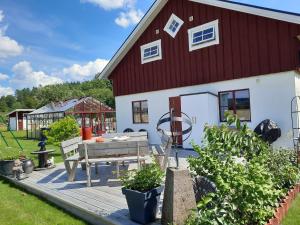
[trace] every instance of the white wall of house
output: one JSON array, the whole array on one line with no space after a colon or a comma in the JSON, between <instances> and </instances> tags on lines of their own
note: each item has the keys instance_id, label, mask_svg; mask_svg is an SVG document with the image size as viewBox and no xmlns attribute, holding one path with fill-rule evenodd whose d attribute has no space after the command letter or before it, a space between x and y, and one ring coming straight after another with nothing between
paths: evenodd
<instances>
[{"instance_id":1,"label":"white wall of house","mask_svg":"<svg viewBox=\"0 0 300 225\"><path fill-rule=\"evenodd\" d=\"M9 120L9 124L10 130L15 131L17 130L17 121L16 117L10 117Z\"/></svg>"},{"instance_id":2,"label":"white wall of house","mask_svg":"<svg viewBox=\"0 0 300 225\"><path fill-rule=\"evenodd\" d=\"M145 129L149 132L150 144L160 144L160 138L156 131L156 124L161 115L169 111L169 97L201 92L210 92L216 94L221 91L244 89L249 88L250 92L251 116L251 122L248 123L249 127L253 129L264 119L270 119L277 122L282 131L282 137L274 143L274 147L292 147L292 127L290 113L290 103L292 98L298 93L300 93L300 78L298 74L292 71L274 74L258 76L249 78L239 79L200 85L150 92L116 97L117 127L118 132L122 132L125 128L131 128L136 131L140 129ZM138 101L141 100L148 100L149 124L133 124L132 117L132 101ZM219 121L218 115L219 113L217 100L212 102L216 106L211 106L203 105L198 113L209 113L210 108L215 108L214 115L218 118L213 118L210 122L215 120ZM199 137L198 144L201 138L203 127L193 130L200 134L193 134L193 137ZM182 101L182 106L184 106L184 110L188 110L188 105L193 103L183 102L185 98L183 96Z\"/></svg>"},{"instance_id":3,"label":"white wall of house","mask_svg":"<svg viewBox=\"0 0 300 225\"><path fill-rule=\"evenodd\" d=\"M183 96L181 98L181 110L189 116L192 121L193 125L193 129L190 136L187 140L183 142L183 148L193 148L191 142L196 144L201 145L201 141L203 138L203 129L206 124L215 125L219 125L219 114L218 101L218 97L209 93L201 93L199 94ZM187 129L187 125L183 124L183 130ZM185 140L188 136L184 137Z\"/></svg>"}]
</instances>

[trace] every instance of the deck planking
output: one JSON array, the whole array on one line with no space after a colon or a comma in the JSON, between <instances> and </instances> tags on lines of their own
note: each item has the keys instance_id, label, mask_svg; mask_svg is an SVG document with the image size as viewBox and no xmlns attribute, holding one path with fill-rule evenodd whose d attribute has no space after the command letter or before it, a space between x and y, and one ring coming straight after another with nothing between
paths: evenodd
<instances>
[{"instance_id":1,"label":"deck planking","mask_svg":"<svg viewBox=\"0 0 300 225\"><path fill-rule=\"evenodd\" d=\"M86 187L86 174L79 165L76 172L76 180L73 182L68 182L68 177L63 163L60 163L55 168L47 170L35 171L26 179L21 181L9 178L11 182L33 194L43 198L90 224L100 225L104 224L119 225L136 225L138 224L130 220L129 213L125 197L122 193L120 181L116 177L116 166L107 165L104 163L97 167L99 172L97 175L93 166L92 171L92 187ZM186 168L187 166L186 160L188 156L195 156L195 152L181 150L179 155L180 167ZM174 154L173 150L169 162L169 166L175 166ZM162 197L160 204L157 217L160 218L160 211L162 207ZM124 166L120 165L120 171L128 169L128 165ZM130 169L131 169L137 166L130 164ZM159 224L159 219L153 224Z\"/></svg>"},{"instance_id":2,"label":"deck planking","mask_svg":"<svg viewBox=\"0 0 300 225\"><path fill-rule=\"evenodd\" d=\"M84 170L83 172L79 166L77 170L76 182L67 182L67 176L63 164L59 164L56 168L42 171L34 171L27 179L20 181L9 179L14 183L29 192L45 199L51 202L72 214L86 221L91 224L113 224L136 225L129 217L129 213L126 200L121 191L121 186L120 181L115 178L116 175L113 173L114 167L105 165L98 166L99 176L96 175L94 169L92 175L92 187L86 187L86 176Z\"/></svg>"}]
</instances>

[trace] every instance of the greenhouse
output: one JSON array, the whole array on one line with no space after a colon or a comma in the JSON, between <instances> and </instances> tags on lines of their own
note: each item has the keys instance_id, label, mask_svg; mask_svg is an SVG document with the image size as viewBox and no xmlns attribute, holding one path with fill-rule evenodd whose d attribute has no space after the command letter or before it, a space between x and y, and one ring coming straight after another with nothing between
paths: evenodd
<instances>
[{"instance_id":1,"label":"greenhouse","mask_svg":"<svg viewBox=\"0 0 300 225\"><path fill-rule=\"evenodd\" d=\"M39 139L41 136L41 131L48 129L50 125L54 122L63 118L66 116L71 115L77 120L78 124L81 128L91 127L94 134L100 135L106 132L114 132L116 129L115 113L114 109L95 99L91 97L86 97L79 99L75 99L59 102L53 102L38 109L32 112L27 115L27 139Z\"/></svg>"}]
</instances>

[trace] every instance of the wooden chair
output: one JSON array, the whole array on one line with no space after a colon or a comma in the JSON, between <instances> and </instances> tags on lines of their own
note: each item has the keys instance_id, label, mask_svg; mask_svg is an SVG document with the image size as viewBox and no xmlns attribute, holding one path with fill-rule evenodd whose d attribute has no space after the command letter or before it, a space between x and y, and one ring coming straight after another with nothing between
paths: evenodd
<instances>
[{"instance_id":1,"label":"wooden chair","mask_svg":"<svg viewBox=\"0 0 300 225\"><path fill-rule=\"evenodd\" d=\"M61 144L61 152L64 162L65 167L68 175L68 181L71 182L75 180L75 176L77 167L79 162L81 159L78 152L78 145L82 143L82 137L77 137L66 141L63 141ZM72 166L71 164L72 162Z\"/></svg>"},{"instance_id":2,"label":"wooden chair","mask_svg":"<svg viewBox=\"0 0 300 225\"><path fill-rule=\"evenodd\" d=\"M172 145L173 142L172 137L169 136L163 133L162 132L161 141L161 145L157 145L152 147L152 150L155 158L157 162L160 166L163 171L165 171L168 165L170 153L171 153Z\"/></svg>"},{"instance_id":3,"label":"wooden chair","mask_svg":"<svg viewBox=\"0 0 300 225\"><path fill-rule=\"evenodd\" d=\"M91 185L91 165L104 162L116 162L116 167L117 177L119 177L119 166L121 162L128 161L137 161L138 165L146 160L146 156L149 155L148 142L147 140L135 143L113 143L101 146L97 145L97 143L84 143L84 156L86 165L87 181L87 186L90 187Z\"/></svg>"}]
</instances>

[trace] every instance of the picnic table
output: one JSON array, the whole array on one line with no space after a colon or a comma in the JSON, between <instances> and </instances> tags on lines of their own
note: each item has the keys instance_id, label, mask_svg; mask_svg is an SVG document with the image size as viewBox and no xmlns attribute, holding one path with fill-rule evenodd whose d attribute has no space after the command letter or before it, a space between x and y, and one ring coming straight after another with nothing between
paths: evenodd
<instances>
[{"instance_id":1,"label":"picnic table","mask_svg":"<svg viewBox=\"0 0 300 225\"><path fill-rule=\"evenodd\" d=\"M90 168L91 164L96 164L103 162L112 162L116 163L117 169L117 177L119 174L119 163L122 162L134 161L138 161L138 165L141 161L145 161L145 156L149 155L149 146L147 137L147 133L143 132L135 132L137 133L125 134L115 134L103 135L104 138L103 142L96 142L96 138L89 140L83 141L79 143L74 144L77 139L67 141L62 144L62 151L65 153L70 151L70 149L77 148L78 153L74 156L69 157L64 159L65 161L66 167L69 172L69 180L71 181L75 178L75 174L76 168L78 163L86 163L87 168L87 172L88 186L90 186ZM68 164L71 161L75 162L72 167ZM124 139L124 136L128 136L129 137Z\"/></svg>"}]
</instances>

